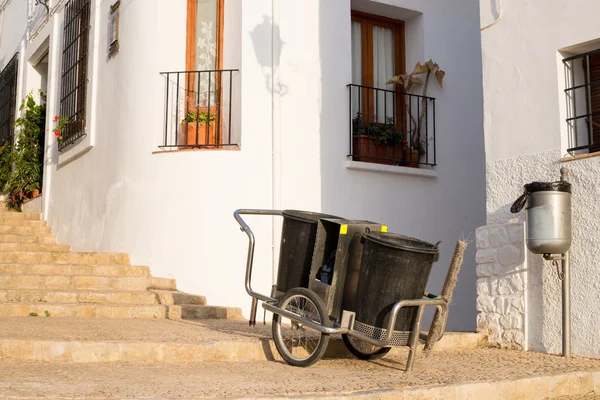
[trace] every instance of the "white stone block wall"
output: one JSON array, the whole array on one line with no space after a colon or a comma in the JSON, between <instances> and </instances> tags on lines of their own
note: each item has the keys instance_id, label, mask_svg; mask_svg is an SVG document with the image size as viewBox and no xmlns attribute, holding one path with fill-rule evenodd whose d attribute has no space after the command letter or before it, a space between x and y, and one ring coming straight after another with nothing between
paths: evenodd
<instances>
[{"instance_id":1,"label":"white stone block wall","mask_svg":"<svg viewBox=\"0 0 600 400\"><path fill-rule=\"evenodd\" d=\"M502 347L527 350L527 323L526 319L527 297L527 276L526 251L524 239L524 225L521 221L499 225L491 225L479 227L476 232L476 238L477 252L476 256L477 268L477 312L478 310L477 331L487 331L490 345Z\"/></svg>"}]
</instances>

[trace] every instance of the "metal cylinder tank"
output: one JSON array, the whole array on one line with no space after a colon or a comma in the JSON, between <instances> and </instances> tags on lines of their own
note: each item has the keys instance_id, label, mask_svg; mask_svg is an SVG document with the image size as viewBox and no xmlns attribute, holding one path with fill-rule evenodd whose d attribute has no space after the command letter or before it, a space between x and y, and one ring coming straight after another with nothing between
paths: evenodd
<instances>
[{"instance_id":1,"label":"metal cylinder tank","mask_svg":"<svg viewBox=\"0 0 600 400\"><path fill-rule=\"evenodd\" d=\"M530 194L527 201L526 212L527 230L526 243L531 252L538 254L562 254L569 250L571 243L571 193L555 191L541 191Z\"/></svg>"},{"instance_id":2,"label":"metal cylinder tank","mask_svg":"<svg viewBox=\"0 0 600 400\"><path fill-rule=\"evenodd\" d=\"M565 181L556 182L535 182L525 185L525 193L512 205L511 212L519 212L526 204L526 245L533 254L562 254L569 250L571 243L571 184Z\"/></svg>"}]
</instances>

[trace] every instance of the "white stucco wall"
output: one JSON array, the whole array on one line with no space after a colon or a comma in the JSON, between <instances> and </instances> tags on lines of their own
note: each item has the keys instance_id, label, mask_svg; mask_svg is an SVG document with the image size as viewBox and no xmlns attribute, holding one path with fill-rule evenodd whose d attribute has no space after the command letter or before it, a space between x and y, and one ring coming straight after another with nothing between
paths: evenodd
<instances>
[{"instance_id":1,"label":"white stucco wall","mask_svg":"<svg viewBox=\"0 0 600 400\"><path fill-rule=\"evenodd\" d=\"M120 52L111 60L106 59L106 20L111 2L94 1L93 35L96 58L91 63L90 86L94 88L88 109L92 119L86 145L90 150L67 162L63 153L59 158L52 138L49 183L45 198L45 215L61 242L73 244L74 250L120 251L130 253L134 264L150 265L153 275L177 278L179 289L205 295L212 304L239 306L247 313L250 301L242 286L247 242L231 215L236 208L300 208L386 223L392 231L436 242L441 239L441 261L433 267L428 290L435 293L441 289L456 239L485 223L482 95L480 70L479 17L477 0L419 2L415 0L362 1L352 5L359 9L407 17L407 68L433 57L447 73L443 90L432 88L428 94L436 98L438 166L435 177L391 174L378 171L349 170L345 166L349 129L347 84L351 82L350 47L350 1L227 0L225 56L224 68L239 68L241 150L199 151L154 154L162 136L164 83L158 72L184 70L186 0L134 0L121 3ZM475 330L475 246L468 249L450 313L449 329ZM278 240L271 218L249 218L258 240L255 267L256 287L268 294L273 273L272 235ZM52 38L60 33L61 15L39 36L50 35L51 54L60 54L60 44ZM239 21L233 28L227 26L230 17Z\"/></svg>"},{"instance_id":2,"label":"white stucco wall","mask_svg":"<svg viewBox=\"0 0 600 400\"><path fill-rule=\"evenodd\" d=\"M590 43L600 37L600 26L593 21L600 10L600 3L584 0L560 0L549 2L525 2L518 0L491 1L481 0L482 25L492 22L493 16L500 14L500 3L503 9L502 18L498 23L482 32L483 80L485 107L485 129L487 172L487 224L502 224L512 220L524 220L524 212L517 215L510 214L510 205L522 192L522 185L535 180L554 181L560 178L560 167L564 166L570 169L570 179L573 184L573 242L571 254L572 298L572 339L573 353L584 356L600 357L600 340L597 335L600 325L597 315L598 309L591 300L600 294L597 258L593 252L600 243L600 215L597 203L600 159L592 158L564 163L559 162L565 154L567 139L564 83L563 55L592 50ZM554 267L540 256L528 253L529 349L554 353L561 353L561 282Z\"/></svg>"}]
</instances>

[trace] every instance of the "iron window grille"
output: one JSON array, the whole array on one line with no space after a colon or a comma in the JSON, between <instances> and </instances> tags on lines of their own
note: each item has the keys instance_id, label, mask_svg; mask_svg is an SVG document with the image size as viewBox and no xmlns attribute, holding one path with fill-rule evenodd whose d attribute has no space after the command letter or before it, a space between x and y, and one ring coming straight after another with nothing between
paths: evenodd
<instances>
[{"instance_id":1,"label":"iron window grille","mask_svg":"<svg viewBox=\"0 0 600 400\"><path fill-rule=\"evenodd\" d=\"M437 165L436 144L435 98L406 93L398 91L353 84L348 84L349 94L349 152L348 157L355 161L402 166L424 166L433 167Z\"/></svg>"},{"instance_id":2,"label":"iron window grille","mask_svg":"<svg viewBox=\"0 0 600 400\"><path fill-rule=\"evenodd\" d=\"M563 63L565 70L565 91L567 106L568 153L575 154L600 151L600 50L594 51L563 59Z\"/></svg>"},{"instance_id":3,"label":"iron window grille","mask_svg":"<svg viewBox=\"0 0 600 400\"><path fill-rule=\"evenodd\" d=\"M60 115L69 119L62 135L63 140L58 144L59 152L79 139L86 135L86 105L89 39L90 25L90 0L70 0L65 7L65 16L63 46L62 63Z\"/></svg>"},{"instance_id":4,"label":"iron window grille","mask_svg":"<svg viewBox=\"0 0 600 400\"><path fill-rule=\"evenodd\" d=\"M7 141L11 141L14 134L14 128L16 104L18 65L18 52L9 62L5 68L0 73L0 146L4 145Z\"/></svg>"},{"instance_id":5,"label":"iron window grille","mask_svg":"<svg viewBox=\"0 0 600 400\"><path fill-rule=\"evenodd\" d=\"M165 79L164 130L163 144L158 147L175 149L180 148L219 148L234 147L239 145L235 135L232 138L232 113L234 97L235 74L240 73L238 69L182 71L164 72L160 73Z\"/></svg>"}]
</instances>

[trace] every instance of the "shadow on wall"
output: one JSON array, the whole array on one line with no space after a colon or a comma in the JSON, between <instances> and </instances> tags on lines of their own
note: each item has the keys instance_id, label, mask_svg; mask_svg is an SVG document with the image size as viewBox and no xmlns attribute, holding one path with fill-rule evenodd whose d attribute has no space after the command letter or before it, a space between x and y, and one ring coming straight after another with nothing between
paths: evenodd
<instances>
[{"instance_id":1,"label":"shadow on wall","mask_svg":"<svg viewBox=\"0 0 600 400\"><path fill-rule=\"evenodd\" d=\"M288 87L280 82L278 78L279 74L280 57L285 43L281 39L279 26L274 24L270 16L263 16L262 22L254 27L250 34L257 60L260 65L265 81L265 85L268 91L283 96L288 93ZM271 46L265 46L265 38L271 37Z\"/></svg>"}]
</instances>

